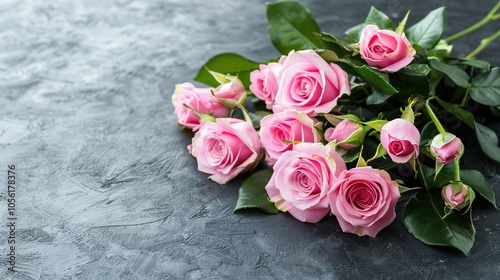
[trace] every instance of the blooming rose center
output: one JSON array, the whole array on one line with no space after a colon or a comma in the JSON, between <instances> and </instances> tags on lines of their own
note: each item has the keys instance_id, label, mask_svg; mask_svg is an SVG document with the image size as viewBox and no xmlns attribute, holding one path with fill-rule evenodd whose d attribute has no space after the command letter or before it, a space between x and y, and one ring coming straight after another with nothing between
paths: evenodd
<instances>
[{"instance_id":1,"label":"blooming rose center","mask_svg":"<svg viewBox=\"0 0 500 280\"><path fill-rule=\"evenodd\" d=\"M413 146L409 141L405 140L392 140L389 145L389 149L391 153L400 156L405 156L412 153L414 151L414 147Z\"/></svg>"}]
</instances>

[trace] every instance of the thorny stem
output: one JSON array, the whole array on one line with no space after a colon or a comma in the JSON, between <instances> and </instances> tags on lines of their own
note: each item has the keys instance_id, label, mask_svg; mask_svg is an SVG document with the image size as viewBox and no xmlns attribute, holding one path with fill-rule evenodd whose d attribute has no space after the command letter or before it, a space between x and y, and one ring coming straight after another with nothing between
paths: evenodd
<instances>
[{"instance_id":1,"label":"thorny stem","mask_svg":"<svg viewBox=\"0 0 500 280\"><path fill-rule=\"evenodd\" d=\"M475 58L475 56L485 49L490 43L499 38L500 38L500 30L499 30L493 34L492 35L481 40L480 45L465 57L465 59L471 59Z\"/></svg>"}]
</instances>

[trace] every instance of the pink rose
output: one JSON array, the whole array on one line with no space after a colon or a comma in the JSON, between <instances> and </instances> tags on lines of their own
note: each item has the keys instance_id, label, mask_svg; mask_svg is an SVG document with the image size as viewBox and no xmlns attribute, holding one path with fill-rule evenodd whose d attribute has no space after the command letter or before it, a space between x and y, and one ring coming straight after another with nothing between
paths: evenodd
<instances>
[{"instance_id":1,"label":"pink rose","mask_svg":"<svg viewBox=\"0 0 500 280\"><path fill-rule=\"evenodd\" d=\"M404 163L409 161L412 156L418 157L419 153L420 134L417 128L410 122L404 119L398 118L389 122L382 127L380 134L380 140L383 147L388 153L392 160L397 163Z\"/></svg>"},{"instance_id":2,"label":"pink rose","mask_svg":"<svg viewBox=\"0 0 500 280\"><path fill-rule=\"evenodd\" d=\"M382 170L378 170L368 166L369 167L357 167L341 173L337 181L328 194L329 201L332 213L336 216L340 226L344 232L354 233L360 236L367 235L373 237L381 230L393 222L396 216L395 207L400 195L397 182L392 181L388 173Z\"/></svg>"},{"instance_id":3,"label":"pink rose","mask_svg":"<svg viewBox=\"0 0 500 280\"><path fill-rule=\"evenodd\" d=\"M430 152L435 157L438 162L443 164L447 164L459 157L463 150L462 140L454 135L450 133L443 134L445 135L440 134L436 135L433 139L431 143L431 147Z\"/></svg>"},{"instance_id":4,"label":"pink rose","mask_svg":"<svg viewBox=\"0 0 500 280\"><path fill-rule=\"evenodd\" d=\"M290 109L283 112L269 115L263 118L260 123L260 136L262 143L267 155L266 161L269 165L273 165L280 156L286 151L292 150L294 142L317 142L321 141L321 136L314 126L317 120L309 118L305 113L299 113Z\"/></svg>"},{"instance_id":5,"label":"pink rose","mask_svg":"<svg viewBox=\"0 0 500 280\"><path fill-rule=\"evenodd\" d=\"M243 172L251 169L256 166L261 158L261 143L257 133L250 123L237 119L229 118L219 118L214 122L207 121L203 124L192 140L192 144L190 148L192 155L197 158L198 170L208 174L213 174L208 178L220 184L224 184Z\"/></svg>"},{"instance_id":6,"label":"pink rose","mask_svg":"<svg viewBox=\"0 0 500 280\"><path fill-rule=\"evenodd\" d=\"M360 52L363 58L370 66L378 68L380 71L392 73L397 71L411 63L416 52L404 34L400 35L393 31L389 30L381 30L375 25L365 25L360 36L359 46Z\"/></svg>"},{"instance_id":7,"label":"pink rose","mask_svg":"<svg viewBox=\"0 0 500 280\"><path fill-rule=\"evenodd\" d=\"M265 101L267 109L272 109L274 102L278 89L278 75L282 67L282 63L272 62L268 64L263 64L259 65L259 70L255 70L250 73L250 78L251 84L249 88L258 98Z\"/></svg>"},{"instance_id":8,"label":"pink rose","mask_svg":"<svg viewBox=\"0 0 500 280\"><path fill-rule=\"evenodd\" d=\"M336 106L338 98L343 94L350 94L350 90L347 73L334 63L327 63L314 50L306 50L302 51L291 51L280 72L279 82L279 86L275 101L276 105L272 107L274 112L279 112L288 109L294 109L300 112L304 112L310 116L314 116L318 113L328 113Z\"/></svg>"},{"instance_id":9,"label":"pink rose","mask_svg":"<svg viewBox=\"0 0 500 280\"><path fill-rule=\"evenodd\" d=\"M468 186L461 184L461 186L456 185L454 191L454 186L450 185L445 186L442 190L441 195L444 202L447 207L453 210L460 210L469 205L470 201L470 192L472 191Z\"/></svg>"},{"instance_id":10,"label":"pink rose","mask_svg":"<svg viewBox=\"0 0 500 280\"><path fill-rule=\"evenodd\" d=\"M341 148L348 150L353 149L359 146L363 143L364 133L362 125L353 121L346 119L337 124L334 129L331 127L327 129L324 134L326 141L330 142L334 141L341 144L337 145Z\"/></svg>"},{"instance_id":11,"label":"pink rose","mask_svg":"<svg viewBox=\"0 0 500 280\"><path fill-rule=\"evenodd\" d=\"M197 113L193 110L206 114L211 114L212 116L217 118L222 117L227 117L229 114L229 109L212 96L211 88L197 88L193 85L189 83L184 83L182 84L178 84L172 97L172 102L175 108L174 113L177 117L179 124L192 130L197 131L201 124L201 120ZM188 109L185 105L190 107Z\"/></svg>"},{"instance_id":12,"label":"pink rose","mask_svg":"<svg viewBox=\"0 0 500 280\"><path fill-rule=\"evenodd\" d=\"M246 97L246 91L242 83L239 79L235 79L230 82L222 84L213 90L214 95L218 98L231 103L236 103L240 101L243 97Z\"/></svg>"},{"instance_id":13,"label":"pink rose","mask_svg":"<svg viewBox=\"0 0 500 280\"><path fill-rule=\"evenodd\" d=\"M293 149L282 154L281 156L273 167L274 172L269 182L265 187L271 201L274 202L277 208L282 211L287 211L297 219L303 222L315 223L319 221L329 213L329 207L327 194L333 184L337 181L337 177L341 171L346 169L346 165L340 155L332 149L319 143L300 143L293 146Z\"/></svg>"}]
</instances>

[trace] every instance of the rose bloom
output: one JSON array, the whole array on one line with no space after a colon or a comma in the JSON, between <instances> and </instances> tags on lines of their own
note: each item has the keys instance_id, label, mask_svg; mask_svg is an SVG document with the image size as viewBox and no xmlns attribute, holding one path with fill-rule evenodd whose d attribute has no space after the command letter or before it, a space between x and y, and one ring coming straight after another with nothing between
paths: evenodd
<instances>
[{"instance_id":1,"label":"rose bloom","mask_svg":"<svg viewBox=\"0 0 500 280\"><path fill-rule=\"evenodd\" d=\"M387 72L391 73L397 71L411 63L415 56L416 52L404 34L400 35L393 31L389 30L381 30L375 25L370 24L365 26L360 35L359 47L360 53L367 64L378 69L383 72Z\"/></svg>"},{"instance_id":2,"label":"rose bloom","mask_svg":"<svg viewBox=\"0 0 500 280\"><path fill-rule=\"evenodd\" d=\"M282 211L287 211L294 217L303 222L315 223L319 221L328 214L330 208L327 197L328 192L331 187L335 183L340 172L346 169L346 165L338 153L331 148L327 147L320 143L300 143L293 146L293 149L282 154L281 156L273 167L274 173L265 188L271 201L274 202L277 208Z\"/></svg>"},{"instance_id":3,"label":"rose bloom","mask_svg":"<svg viewBox=\"0 0 500 280\"><path fill-rule=\"evenodd\" d=\"M332 213L336 216L339 223L343 231L356 234L360 236L366 235L371 237L375 237L379 231L392 223L396 216L395 207L400 195L397 183L392 181L388 173L382 170L378 170L368 166L369 167L357 167L341 173L337 181L328 194Z\"/></svg>"},{"instance_id":4,"label":"rose bloom","mask_svg":"<svg viewBox=\"0 0 500 280\"><path fill-rule=\"evenodd\" d=\"M327 128L324 134L326 140L329 142L336 141L334 142L342 144L337 145L341 148L348 150L353 149L361 145L363 141L364 137L364 133L362 125L358 123L348 120L343 120L334 127ZM355 137L354 138L345 143L342 143L351 137Z\"/></svg>"},{"instance_id":5,"label":"rose bloom","mask_svg":"<svg viewBox=\"0 0 500 280\"><path fill-rule=\"evenodd\" d=\"M467 186L462 184L462 188L458 191L456 193L451 185L446 185L448 186L443 187L441 194L443 200L446 206L453 210L460 210L469 205L470 201L470 191L473 191Z\"/></svg>"},{"instance_id":6,"label":"rose bloom","mask_svg":"<svg viewBox=\"0 0 500 280\"><path fill-rule=\"evenodd\" d=\"M388 153L392 160L397 163L404 163L409 161L412 156L418 157L419 153L420 134L417 128L410 122L404 119L398 118L389 122L382 127L380 134L380 140L383 147Z\"/></svg>"},{"instance_id":7,"label":"rose bloom","mask_svg":"<svg viewBox=\"0 0 500 280\"><path fill-rule=\"evenodd\" d=\"M300 113L290 109L283 112L269 115L263 118L260 123L260 136L262 143L262 145L266 151L266 162L272 166L281 155L286 151L291 150L295 142L317 142L321 141L321 136L314 126L317 120L309 118L305 113Z\"/></svg>"},{"instance_id":8,"label":"rose bloom","mask_svg":"<svg viewBox=\"0 0 500 280\"><path fill-rule=\"evenodd\" d=\"M314 116L318 113L328 113L336 106L338 98L343 94L350 94L350 90L347 73L334 63L328 63L313 50L305 50L303 51L294 51L290 52L281 70L279 80L279 86L275 101L276 105L272 107L275 113L288 109L294 109L300 112L304 112L310 116Z\"/></svg>"},{"instance_id":9,"label":"rose bloom","mask_svg":"<svg viewBox=\"0 0 500 280\"><path fill-rule=\"evenodd\" d=\"M194 131L198 130L201 124L201 120L196 111L206 114L211 114L212 116L217 118L222 117L227 117L229 114L229 109L220 102L214 97L212 95L212 88L197 88L193 85L189 83L185 83L181 84L178 84L172 97L172 102L175 108L174 113L177 117L179 124ZM188 109L185 105L189 106Z\"/></svg>"},{"instance_id":10,"label":"rose bloom","mask_svg":"<svg viewBox=\"0 0 500 280\"><path fill-rule=\"evenodd\" d=\"M232 103L236 103L240 101L246 94L246 91L242 83L239 79L235 79L230 82L223 84L222 84L213 90L213 94L218 98Z\"/></svg>"},{"instance_id":11,"label":"rose bloom","mask_svg":"<svg viewBox=\"0 0 500 280\"><path fill-rule=\"evenodd\" d=\"M207 121L203 124L192 140L192 144L189 148L193 156L197 158L198 170L207 174L211 174L210 179L220 184L224 184L243 172L251 169L257 165L261 158L261 143L258 135L252 125L242 120L230 118L219 118L214 122Z\"/></svg>"},{"instance_id":12,"label":"rose bloom","mask_svg":"<svg viewBox=\"0 0 500 280\"><path fill-rule=\"evenodd\" d=\"M263 64L259 65L259 69L255 70L250 73L250 78L251 84L249 88L258 98L265 101L267 109L272 109L278 89L278 75L282 68L282 65L286 59L286 56L282 56L279 62L272 62L268 64Z\"/></svg>"},{"instance_id":13,"label":"rose bloom","mask_svg":"<svg viewBox=\"0 0 500 280\"><path fill-rule=\"evenodd\" d=\"M430 150L431 154L435 157L438 162L443 164L447 164L458 158L460 154L463 150L463 146L462 142L459 138L449 132L444 135L439 134L434 137L432 141Z\"/></svg>"}]
</instances>

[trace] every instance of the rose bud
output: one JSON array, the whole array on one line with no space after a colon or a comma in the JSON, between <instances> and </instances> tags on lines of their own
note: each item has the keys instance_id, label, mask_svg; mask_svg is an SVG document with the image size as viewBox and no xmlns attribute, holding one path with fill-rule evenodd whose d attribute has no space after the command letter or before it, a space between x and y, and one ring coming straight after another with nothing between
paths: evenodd
<instances>
[{"instance_id":1,"label":"rose bud","mask_svg":"<svg viewBox=\"0 0 500 280\"><path fill-rule=\"evenodd\" d=\"M363 128L363 126L359 123L346 119L337 124L335 128L331 127L327 129L324 134L325 135L325 139L329 142L335 141L339 147L348 150L353 149L357 147L363 143L364 138L365 134Z\"/></svg>"},{"instance_id":2,"label":"rose bud","mask_svg":"<svg viewBox=\"0 0 500 280\"><path fill-rule=\"evenodd\" d=\"M235 78L229 82L222 84L213 90L213 95L217 98L225 105L230 108L235 108L237 103L244 104L246 99L246 91L242 83L239 79Z\"/></svg>"},{"instance_id":3,"label":"rose bud","mask_svg":"<svg viewBox=\"0 0 500 280\"><path fill-rule=\"evenodd\" d=\"M186 83L176 85L175 91L172 97L172 102L175 108L174 113L176 115L179 124L194 131L198 130L201 124L201 119L197 112L205 114L210 114L216 118L229 116L229 109L212 95L213 88L197 88L192 84Z\"/></svg>"},{"instance_id":4,"label":"rose bud","mask_svg":"<svg viewBox=\"0 0 500 280\"><path fill-rule=\"evenodd\" d=\"M249 88L254 94L258 98L265 101L267 109L272 109L278 89L278 75L282 67L282 63L272 62L268 64L263 64L259 65L259 69L255 70L250 73L250 78L251 84ZM281 60L284 62L284 59Z\"/></svg>"},{"instance_id":5,"label":"rose bud","mask_svg":"<svg viewBox=\"0 0 500 280\"><path fill-rule=\"evenodd\" d=\"M459 138L454 135L450 133L443 134L439 134L434 137L432 141L430 150L431 154L435 157L438 162L443 164L447 164L451 162L460 156L463 152L463 146L462 142Z\"/></svg>"},{"instance_id":6,"label":"rose bud","mask_svg":"<svg viewBox=\"0 0 500 280\"><path fill-rule=\"evenodd\" d=\"M380 140L383 147L388 153L392 160L397 163L404 163L408 162L412 156L418 157L419 153L420 133L416 127L410 122L404 119L398 118L400 119L394 119L383 126L380 133Z\"/></svg>"},{"instance_id":7,"label":"rose bud","mask_svg":"<svg viewBox=\"0 0 500 280\"><path fill-rule=\"evenodd\" d=\"M381 71L391 73L397 71L411 63L415 56L416 52L404 34L400 35L393 31L389 30L381 30L375 25L370 24L365 26L360 35L359 48L361 55L368 65L377 68Z\"/></svg>"},{"instance_id":8,"label":"rose bud","mask_svg":"<svg viewBox=\"0 0 500 280\"><path fill-rule=\"evenodd\" d=\"M460 210L469 205L471 201L470 200L470 192L472 192L471 188L463 184L459 183L454 183L443 187L441 194L442 198L444 202L447 207L453 210Z\"/></svg>"}]
</instances>

